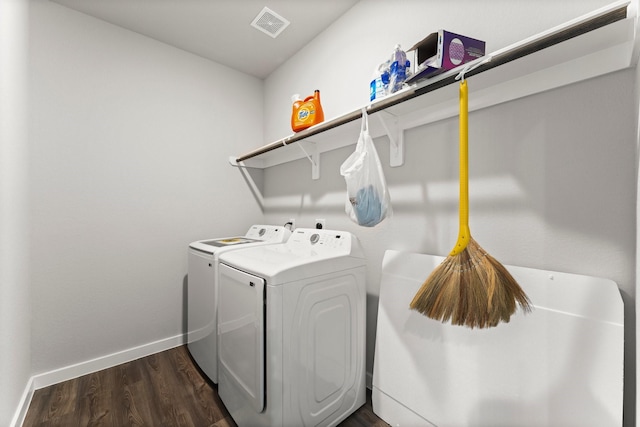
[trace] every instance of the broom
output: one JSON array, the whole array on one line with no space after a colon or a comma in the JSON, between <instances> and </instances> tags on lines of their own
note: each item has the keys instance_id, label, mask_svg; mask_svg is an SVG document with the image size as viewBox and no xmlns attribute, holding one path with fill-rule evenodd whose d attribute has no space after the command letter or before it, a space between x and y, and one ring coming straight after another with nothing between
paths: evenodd
<instances>
[{"instance_id":1,"label":"broom","mask_svg":"<svg viewBox=\"0 0 640 427\"><path fill-rule=\"evenodd\" d=\"M526 313L531 310L530 300L506 268L485 251L471 236L468 221L469 216L468 197L468 87L464 77L460 84L460 180L459 233L457 241L449 255L428 277L411 302L410 308L434 319L472 328L485 328L497 326L500 322L509 322L511 315L516 311L516 302Z\"/></svg>"}]
</instances>

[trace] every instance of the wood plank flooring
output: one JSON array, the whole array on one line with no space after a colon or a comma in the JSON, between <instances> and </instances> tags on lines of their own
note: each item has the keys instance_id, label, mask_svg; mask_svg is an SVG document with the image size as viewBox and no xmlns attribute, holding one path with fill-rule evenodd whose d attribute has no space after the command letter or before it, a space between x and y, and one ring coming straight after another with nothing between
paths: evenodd
<instances>
[{"instance_id":1,"label":"wood plank flooring","mask_svg":"<svg viewBox=\"0 0 640 427\"><path fill-rule=\"evenodd\" d=\"M77 426L96 427L180 426L189 427L237 427L219 398L216 385L212 384L201 372L190 356L185 345L35 391L23 427ZM388 427L388 425L374 414L369 396L366 404L339 425L341 427Z\"/></svg>"}]
</instances>

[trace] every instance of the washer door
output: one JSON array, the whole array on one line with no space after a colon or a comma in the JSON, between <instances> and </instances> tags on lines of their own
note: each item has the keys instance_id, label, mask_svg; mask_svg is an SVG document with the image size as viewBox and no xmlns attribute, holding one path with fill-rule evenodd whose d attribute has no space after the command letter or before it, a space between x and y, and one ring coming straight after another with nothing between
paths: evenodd
<instances>
[{"instance_id":1,"label":"washer door","mask_svg":"<svg viewBox=\"0 0 640 427\"><path fill-rule=\"evenodd\" d=\"M229 378L255 411L260 412L264 409L265 399L265 280L220 263L219 300L218 315L219 347L220 369L225 371L225 375Z\"/></svg>"}]
</instances>

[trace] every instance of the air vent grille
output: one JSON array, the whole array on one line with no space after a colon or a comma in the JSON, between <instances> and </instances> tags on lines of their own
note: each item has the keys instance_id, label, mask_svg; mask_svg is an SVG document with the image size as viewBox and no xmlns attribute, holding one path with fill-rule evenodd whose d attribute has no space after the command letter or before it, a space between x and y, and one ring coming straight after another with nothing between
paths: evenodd
<instances>
[{"instance_id":1,"label":"air vent grille","mask_svg":"<svg viewBox=\"0 0 640 427\"><path fill-rule=\"evenodd\" d=\"M290 23L290 22L275 12L266 7L264 7L260 13L256 17L250 25L255 28L274 38L278 36Z\"/></svg>"}]
</instances>

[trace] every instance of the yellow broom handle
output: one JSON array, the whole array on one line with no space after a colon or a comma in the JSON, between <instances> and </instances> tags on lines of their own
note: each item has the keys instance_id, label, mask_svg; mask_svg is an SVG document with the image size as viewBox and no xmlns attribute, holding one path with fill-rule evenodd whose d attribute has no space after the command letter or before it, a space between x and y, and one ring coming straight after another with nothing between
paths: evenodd
<instances>
[{"instance_id":1,"label":"yellow broom handle","mask_svg":"<svg viewBox=\"0 0 640 427\"><path fill-rule=\"evenodd\" d=\"M450 253L450 256L456 255L462 252L467 246L471 237L469 227L469 210L468 187L468 89L466 80L463 79L460 84L459 97L460 108L459 137L459 155L460 159L459 180L460 191L459 210L459 232L458 239L454 247Z\"/></svg>"}]
</instances>

